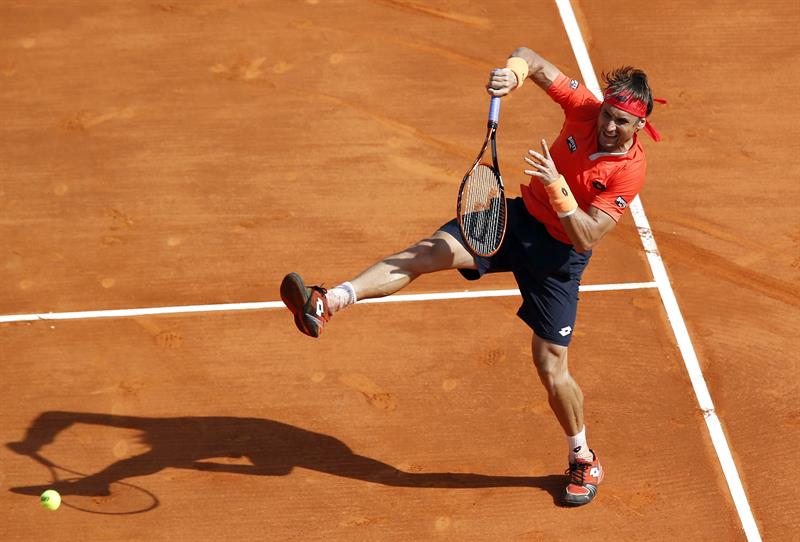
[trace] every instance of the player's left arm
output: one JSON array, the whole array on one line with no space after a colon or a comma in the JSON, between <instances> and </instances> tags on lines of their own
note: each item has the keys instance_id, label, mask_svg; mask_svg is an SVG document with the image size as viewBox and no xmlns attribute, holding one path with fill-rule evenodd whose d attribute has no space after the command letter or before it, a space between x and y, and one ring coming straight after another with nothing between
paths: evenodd
<instances>
[{"instance_id":1,"label":"player's left arm","mask_svg":"<svg viewBox=\"0 0 800 542\"><path fill-rule=\"evenodd\" d=\"M579 208L572 195L568 194L570 189L558 171L550 154L546 141L541 139L542 153L530 149L528 153L533 159L527 156L523 159L533 168L524 170L526 174L537 177L549 192L556 192L557 198L561 198L560 190L563 190L564 201L571 199L571 209L565 212L561 212L554 206L559 215L560 220L575 249L579 252L584 252L590 250L606 235L615 227L617 221L609 214L596 206L590 206L586 212ZM551 205L553 200L551 195Z\"/></svg>"},{"instance_id":2,"label":"player's left arm","mask_svg":"<svg viewBox=\"0 0 800 542\"><path fill-rule=\"evenodd\" d=\"M584 252L590 250L606 235L616 226L616 222L612 217L602 210L594 206L590 206L587 213L579 208L572 214L559 219L577 252Z\"/></svg>"}]
</instances>

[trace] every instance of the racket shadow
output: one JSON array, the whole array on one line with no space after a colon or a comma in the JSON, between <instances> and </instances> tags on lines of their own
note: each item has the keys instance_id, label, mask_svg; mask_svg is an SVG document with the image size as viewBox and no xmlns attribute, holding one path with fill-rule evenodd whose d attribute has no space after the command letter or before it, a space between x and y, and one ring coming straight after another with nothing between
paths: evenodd
<instances>
[{"instance_id":1,"label":"racket shadow","mask_svg":"<svg viewBox=\"0 0 800 542\"><path fill-rule=\"evenodd\" d=\"M39 496L44 489L52 488L64 495L80 495L95 496L108 495L110 486L126 479L154 474L166 468L177 468L260 476L285 476L300 467L336 476L396 487L461 489L503 487L529 487L547 491L557 502L564 480L563 476L498 476L468 473L431 473L407 472L372 458L356 454L341 441L333 437L269 419L229 417L189 417L157 418L113 415L109 414L52 411L40 414L29 428L23 441L6 443L10 450L44 464L56 465L38 455L41 449L55 440L62 431L76 423L137 430L141 432L141 441L150 449L144 453L117 461L95 473L49 484L9 488L14 493ZM247 458L251 464L214 462L223 458Z\"/></svg>"}]
</instances>

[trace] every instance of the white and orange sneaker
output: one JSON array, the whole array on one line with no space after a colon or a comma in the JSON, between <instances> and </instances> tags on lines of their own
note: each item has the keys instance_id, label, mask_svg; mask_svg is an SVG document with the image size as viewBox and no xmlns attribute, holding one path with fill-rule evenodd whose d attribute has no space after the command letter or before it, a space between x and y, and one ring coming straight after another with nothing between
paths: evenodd
<instances>
[{"instance_id":1,"label":"white and orange sneaker","mask_svg":"<svg viewBox=\"0 0 800 542\"><path fill-rule=\"evenodd\" d=\"M300 331L309 336L317 338L321 335L324 326L329 320L332 314L328 306L325 289L318 286L307 287L300 276L296 273L291 273L285 276L280 287L280 292L282 300L289 310L293 313L296 326Z\"/></svg>"},{"instance_id":2,"label":"white and orange sneaker","mask_svg":"<svg viewBox=\"0 0 800 542\"><path fill-rule=\"evenodd\" d=\"M593 500L597 493L597 487L602 481L604 477L604 471L594 451L590 449L593 457L592 461L580 458L576 458L574 463L570 463L569 467L565 474L568 476L568 484L565 489L563 499L564 504L570 506L579 506L587 504Z\"/></svg>"}]
</instances>

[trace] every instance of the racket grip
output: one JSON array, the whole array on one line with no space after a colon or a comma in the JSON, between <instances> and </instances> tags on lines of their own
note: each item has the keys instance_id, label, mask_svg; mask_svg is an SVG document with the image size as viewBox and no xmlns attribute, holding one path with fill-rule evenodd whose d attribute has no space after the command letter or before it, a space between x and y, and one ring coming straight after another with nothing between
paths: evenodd
<instances>
[{"instance_id":1,"label":"racket grip","mask_svg":"<svg viewBox=\"0 0 800 542\"><path fill-rule=\"evenodd\" d=\"M488 119L490 123L497 124L499 119L501 97L491 97L489 115Z\"/></svg>"}]
</instances>

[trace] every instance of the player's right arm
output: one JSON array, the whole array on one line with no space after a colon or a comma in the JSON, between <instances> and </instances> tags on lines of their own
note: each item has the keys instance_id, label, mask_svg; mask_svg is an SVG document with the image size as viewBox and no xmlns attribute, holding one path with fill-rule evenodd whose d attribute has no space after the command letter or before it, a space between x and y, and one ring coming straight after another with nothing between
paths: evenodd
<instances>
[{"instance_id":1,"label":"player's right arm","mask_svg":"<svg viewBox=\"0 0 800 542\"><path fill-rule=\"evenodd\" d=\"M512 52L510 57L517 57L522 59L528 64L528 78L532 79L536 85L546 91L558 77L562 73L559 69L529 48L521 47ZM487 88L488 93L493 96L505 96L519 86L516 74L509 68L496 69L491 72Z\"/></svg>"}]
</instances>

